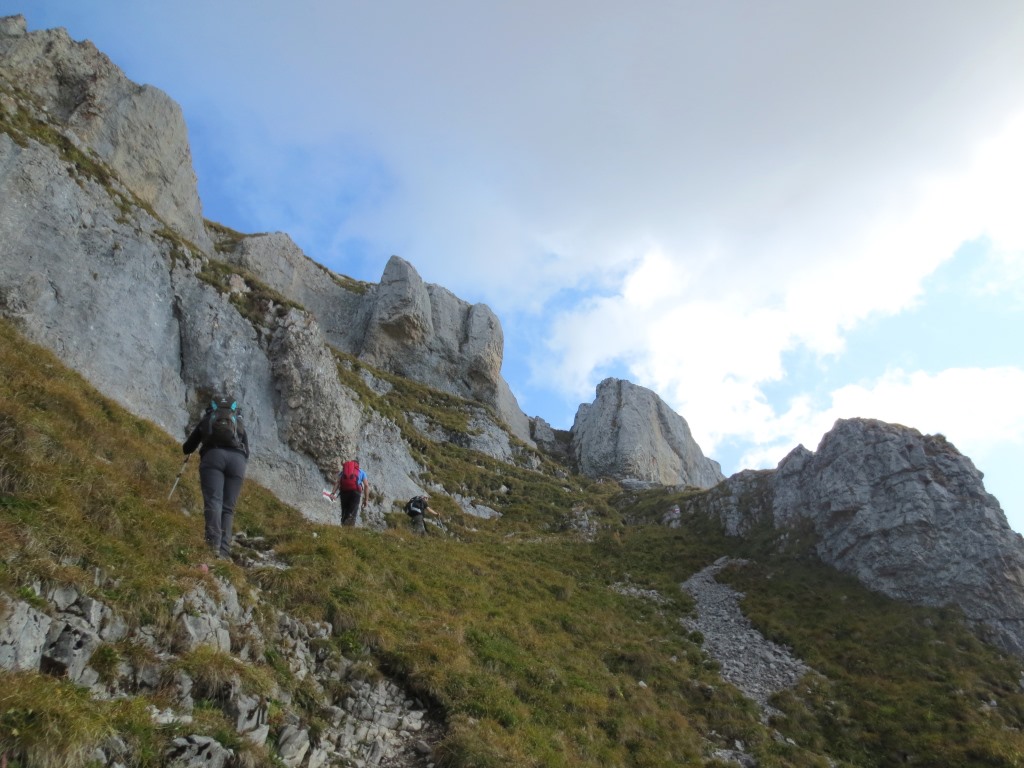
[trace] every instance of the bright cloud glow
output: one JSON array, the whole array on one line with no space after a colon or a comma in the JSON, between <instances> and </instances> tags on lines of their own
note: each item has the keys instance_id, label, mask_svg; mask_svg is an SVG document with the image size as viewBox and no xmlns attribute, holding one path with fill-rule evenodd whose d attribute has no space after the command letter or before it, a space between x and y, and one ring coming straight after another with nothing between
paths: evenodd
<instances>
[{"instance_id":1,"label":"bright cloud glow","mask_svg":"<svg viewBox=\"0 0 1024 768\"><path fill-rule=\"evenodd\" d=\"M1021 212L1024 208L1024 121L1017 117L1001 134L985 143L975 160L960 176L924 182L916 205L901 218L890 212L879 212L876 223L860 242L842 244L786 274L771 264L751 266L764 278L737 299L735 286L700 279L670 281L674 271L682 272L683 258L674 262L662 252L640 263L627 277L619 295L560 317L550 345L558 357L574 350L563 368L573 377L562 380L563 386L579 388L581 369L597 370L613 356L626 357L637 381L656 390L696 423L695 433L711 453L721 439L740 434L759 442L768 436L795 437L793 430L779 427L792 419L765 406L761 386L785 376L781 354L800 345L820 354L837 355L843 351L843 333L873 315L891 315L914 306L920 298L922 282L963 243L984 236L991 238L1003 279L1019 281ZM628 317L632 328L629 350L607 345L607 338ZM889 406L890 418L911 425L921 423L921 409L904 413ZM965 408L970 399L943 400L943 412ZM831 415L817 419L815 429L832 421ZM786 289L783 301L776 302L772 293ZM997 290L1010 291L1013 283L1005 283ZM874 401L861 397L864 407Z\"/></svg>"},{"instance_id":2,"label":"bright cloud glow","mask_svg":"<svg viewBox=\"0 0 1024 768\"><path fill-rule=\"evenodd\" d=\"M1024 390L1024 371L1019 368L997 368L993 369L949 369L933 375L922 372L890 371L877 380L864 384L849 384L831 393L832 405L825 410L812 412L799 402L779 419L787 426L777 437L781 445L750 451L744 459L752 466L773 466L798 442L813 450L823 434L829 430L837 419L860 417L868 414L883 421L911 426L926 434L944 434L965 454L986 451L990 444L1024 445L1024 399L1019 396Z\"/></svg>"}]
</instances>

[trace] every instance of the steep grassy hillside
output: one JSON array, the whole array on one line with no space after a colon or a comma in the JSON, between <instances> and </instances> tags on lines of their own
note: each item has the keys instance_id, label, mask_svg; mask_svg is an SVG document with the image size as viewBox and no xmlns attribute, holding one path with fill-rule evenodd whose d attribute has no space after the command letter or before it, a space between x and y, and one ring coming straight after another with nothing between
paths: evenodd
<instances>
[{"instance_id":1,"label":"steep grassy hillside","mask_svg":"<svg viewBox=\"0 0 1024 768\"><path fill-rule=\"evenodd\" d=\"M242 492L235 529L265 538L289 569L254 572L221 560L204 576L195 567L205 557L196 466L188 466L173 500L166 499L182 459L178 442L99 395L45 351L24 342L9 324L0 323L0 600L23 599L45 610L47 585L70 584L110 605L135 624L160 624L174 599L198 581L220 576L239 586L258 585L264 598L300 617L331 622L334 632L327 642L377 675L390 675L431 704L448 729L435 754L445 767L717 765L710 752L739 743L764 766L1017 765L1024 763L1024 701L1019 684L1020 666L976 641L951 612L912 609L873 595L816 563L799 542L780 550L769 531L747 541L729 540L709 520L672 530L650 523L681 496L677 493L621 494L614 484L589 482L549 463L538 471L505 465L453 446L416 442L434 480L482 499L505 515L494 522L462 517L454 503L439 499L447 530L416 538L397 509L386 532L312 525L250 481ZM207 733L240 752L239 765L275 764L269 753L244 745L215 706L199 706L192 725L155 726L146 706L165 706L157 694L132 700L92 701L64 681L39 674L0 672L0 750L12 765L87 765L94 744L114 731L130 745L137 765L156 766L169 739L183 733ZM727 578L747 595L746 609L769 636L790 645L820 673L776 701L784 716L764 725L757 707L721 680L696 636L678 622L694 608L678 583L724 554L749 558L752 565L728 571ZM326 705L283 669L272 649L243 667L254 690L285 690L315 728ZM391 376L394 391L371 402L401 422L403 409L427 409L438 423L457 424L459 402ZM233 661L215 653L194 653L178 661L196 676L216 676ZM140 650L126 642L101 646L92 663L103 675ZM575 508L602 524L595 541L584 541L564 524ZM623 584L657 590L667 602L641 601L611 587ZM339 375L352 380L352 361L340 360Z\"/></svg>"}]
</instances>

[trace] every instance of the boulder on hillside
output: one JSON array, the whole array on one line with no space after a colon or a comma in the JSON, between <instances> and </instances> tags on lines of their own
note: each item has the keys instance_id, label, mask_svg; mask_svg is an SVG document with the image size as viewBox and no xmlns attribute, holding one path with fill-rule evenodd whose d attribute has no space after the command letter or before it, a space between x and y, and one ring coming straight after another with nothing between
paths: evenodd
<instances>
[{"instance_id":1,"label":"boulder on hillside","mask_svg":"<svg viewBox=\"0 0 1024 768\"><path fill-rule=\"evenodd\" d=\"M674 411L654 392L624 380L609 378L598 384L596 400L592 405L580 405L571 431L571 450L581 473L591 477L609 477L633 483L671 486L688 485L708 489L725 478L718 463L705 457L692 436L686 421Z\"/></svg>"}]
</instances>

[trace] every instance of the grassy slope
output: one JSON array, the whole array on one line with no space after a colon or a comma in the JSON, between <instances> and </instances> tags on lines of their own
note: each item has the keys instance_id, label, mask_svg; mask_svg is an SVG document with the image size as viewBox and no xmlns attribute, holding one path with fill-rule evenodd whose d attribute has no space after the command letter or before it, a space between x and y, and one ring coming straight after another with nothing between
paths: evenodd
<instances>
[{"instance_id":1,"label":"grassy slope","mask_svg":"<svg viewBox=\"0 0 1024 768\"><path fill-rule=\"evenodd\" d=\"M710 522L698 521L684 531L623 523L623 516L650 520L679 497L666 492L618 497L612 485L511 467L468 452L419 441L415 445L436 479L504 512L497 522L464 518L441 499L449 536L412 537L398 512L386 532L314 526L250 481L243 491L236 527L271 540L290 570L257 576L220 562L214 570L243 588L251 577L269 601L300 616L330 621L336 630L330 642L367 665L397 677L435 706L450 726L439 756L448 766L668 766L704 764L707 742L730 748L737 739L766 766L824 766L827 751L842 765L897 765L909 759L920 765L1018 765L1024 747L1019 667L974 640L949 612L915 610L872 595L802 556L766 554L765 545L728 540ZM25 343L9 325L0 322L0 591L44 606L31 586L73 583L138 623L166 623L173 600L201 577L193 566L202 557L201 500L194 466L187 469L173 503L165 499L182 461L178 443L101 396L48 353ZM769 635L790 644L829 680L811 680L778 702L788 716L773 725L793 743L776 740L753 706L725 684L677 620L693 608L677 583L724 553L756 558L755 564L728 575L748 596L748 610ZM39 675L0 673L0 750L31 754L30 764L82 764L89 745L114 730L132 745L139 763L153 766L174 730L150 725L143 701L91 702L63 682ZM380 410L429 409L440 423L457 423L459 402L391 376L395 391L383 399L364 389L362 396ZM309 724L317 726L321 705L278 670L272 648L263 663L248 665L247 685L268 691L271 679L293 692ZM199 705L191 732L206 732L247 753L252 763L271 759L239 742L215 707ZM605 527L597 542L587 545L555 531L572 507L592 509ZM216 676L229 661L204 651L178 661L198 675ZM125 643L102 647L94 663L109 671L140 650ZM669 597L664 605L621 596L609 585L626 581ZM352 361L342 361L338 374L355 382Z\"/></svg>"}]
</instances>

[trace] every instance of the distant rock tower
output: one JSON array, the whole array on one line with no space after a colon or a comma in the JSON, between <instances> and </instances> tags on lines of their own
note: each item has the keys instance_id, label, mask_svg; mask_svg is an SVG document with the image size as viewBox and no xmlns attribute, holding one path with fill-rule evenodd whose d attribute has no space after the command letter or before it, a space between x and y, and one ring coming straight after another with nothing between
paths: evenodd
<instances>
[{"instance_id":1,"label":"distant rock tower","mask_svg":"<svg viewBox=\"0 0 1024 768\"><path fill-rule=\"evenodd\" d=\"M648 485L688 485L704 488L712 487L724 479L719 463L705 457L695 441L685 420L675 412L654 392L624 380L609 378L598 384L596 401L591 405L583 404L578 410L571 432L571 450L581 472L589 477L610 477L622 481Z\"/></svg>"}]
</instances>

